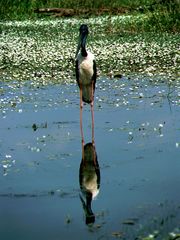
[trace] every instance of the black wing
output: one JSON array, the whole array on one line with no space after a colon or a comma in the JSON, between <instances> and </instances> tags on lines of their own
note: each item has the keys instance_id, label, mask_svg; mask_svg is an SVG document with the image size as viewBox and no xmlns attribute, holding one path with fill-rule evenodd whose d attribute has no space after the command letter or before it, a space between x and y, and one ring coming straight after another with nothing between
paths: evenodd
<instances>
[{"instance_id":1,"label":"black wing","mask_svg":"<svg viewBox=\"0 0 180 240\"><path fill-rule=\"evenodd\" d=\"M78 87L80 85L79 82L79 69L78 60L76 60L75 67L76 76L76 80L78 84Z\"/></svg>"},{"instance_id":2,"label":"black wing","mask_svg":"<svg viewBox=\"0 0 180 240\"><path fill-rule=\"evenodd\" d=\"M97 61L93 60L93 74L92 78L93 82L93 87L95 91L95 86L96 82L97 74L96 62Z\"/></svg>"}]
</instances>

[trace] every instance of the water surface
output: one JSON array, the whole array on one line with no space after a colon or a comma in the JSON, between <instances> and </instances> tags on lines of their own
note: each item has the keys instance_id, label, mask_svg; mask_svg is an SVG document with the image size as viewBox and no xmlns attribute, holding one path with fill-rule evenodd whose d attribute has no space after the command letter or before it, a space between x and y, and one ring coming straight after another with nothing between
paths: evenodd
<instances>
[{"instance_id":1,"label":"water surface","mask_svg":"<svg viewBox=\"0 0 180 240\"><path fill-rule=\"evenodd\" d=\"M88 226L85 222L85 214L80 196L81 192L79 182L79 170L82 157L81 139L79 125L79 93L76 84L38 86L32 82L17 83L19 82L0 83L1 104L0 111L0 180L1 184L0 191L0 235L2 239L70 239L74 238L83 239L111 239L118 238L131 240L137 237L145 237L151 234L156 234L158 239L168 238L169 232L179 232L180 214L179 188L180 182L180 142L179 125L180 119L179 98L179 86L169 86L164 82L154 84L147 79L111 79L100 78L97 83L95 106L95 145L100 171L100 190L98 196L92 202L92 210L95 216L95 223ZM90 107L85 104L83 114L83 124L85 143L91 142L91 126Z\"/></svg>"}]
</instances>

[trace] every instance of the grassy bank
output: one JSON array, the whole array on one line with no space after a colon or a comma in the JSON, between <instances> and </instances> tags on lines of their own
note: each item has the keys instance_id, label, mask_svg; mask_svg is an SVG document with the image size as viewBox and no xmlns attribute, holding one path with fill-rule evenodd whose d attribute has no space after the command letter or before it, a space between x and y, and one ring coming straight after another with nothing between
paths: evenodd
<instances>
[{"instance_id":1,"label":"grassy bank","mask_svg":"<svg viewBox=\"0 0 180 240\"><path fill-rule=\"evenodd\" d=\"M94 17L84 20L78 18L45 20L8 21L1 23L2 34L0 36L0 65L1 79L6 81L15 80L34 80L38 82L61 82L63 81L68 82L75 81L74 70L74 59L77 42L79 25L84 21L89 25L91 33L88 39L87 47L95 53L98 67L98 71L100 75L119 74L126 76L135 75L147 76L152 78L156 76L167 79L174 80L178 79L179 65L179 56L178 52L179 40L179 35L166 33L157 34L151 33L139 33L123 31L123 25L124 28L132 22L139 24L144 22L145 15L134 16L106 16ZM116 27L121 26L121 28Z\"/></svg>"},{"instance_id":2,"label":"grassy bank","mask_svg":"<svg viewBox=\"0 0 180 240\"><path fill-rule=\"evenodd\" d=\"M180 10L180 0L137 0L133 1L127 0L104 0L94 1L86 0L82 1L78 0L77 1L69 0L61 0L63 1L55 0L17 0L0 0L0 12L1 20L11 20L34 19L48 17L48 18L52 16L41 14L34 13L34 9L45 8L50 8L54 7L59 8L67 8L78 9L83 8L92 9L96 10L97 9L106 8L110 9L119 8L125 9L126 14L131 14L135 15L140 13L145 15L147 17L145 22L143 24L130 26L127 30L140 31L171 31L176 32L180 30L179 14ZM111 11L106 14L110 15ZM93 11L90 12L93 13Z\"/></svg>"},{"instance_id":3,"label":"grassy bank","mask_svg":"<svg viewBox=\"0 0 180 240\"><path fill-rule=\"evenodd\" d=\"M0 24L0 71L2 80L26 80L62 82L74 81L74 58L78 34L79 25L84 22L89 25L91 33L88 39L88 47L95 53L100 75L113 75L119 74L128 76L131 75L139 75L151 77L158 76L173 80L178 79L179 75L179 55L178 51L179 41L179 30L180 26L178 18L179 8L179 0L138 0L134 1L126 0L122 0L108 1L104 0L98 1L69 1L62 0L60 6L60 1L54 0L27 1L9 0L0 0L1 19ZM106 14L102 16L78 16L71 18L55 18L51 16L34 14L34 9L41 7L94 8L108 7L109 8L117 8L121 7L129 10L125 14L117 15Z\"/></svg>"}]
</instances>

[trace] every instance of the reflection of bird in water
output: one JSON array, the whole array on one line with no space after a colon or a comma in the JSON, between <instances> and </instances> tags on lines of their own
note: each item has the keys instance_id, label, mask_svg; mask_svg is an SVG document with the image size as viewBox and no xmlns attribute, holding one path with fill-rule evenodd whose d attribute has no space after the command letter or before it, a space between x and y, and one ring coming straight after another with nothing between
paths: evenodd
<instances>
[{"instance_id":1,"label":"reflection of bird in water","mask_svg":"<svg viewBox=\"0 0 180 240\"><path fill-rule=\"evenodd\" d=\"M79 29L80 33L79 37L79 41L77 49L75 59L76 57L76 78L80 91L80 120L81 134L83 137L82 126L82 114L83 102L90 103L91 105L92 126L92 138L94 138L94 111L93 107L94 103L94 95L96 79L97 72L96 69L96 64L94 56L92 53L86 50L86 40L89 32L88 27L87 25L83 24L82 24Z\"/></svg>"},{"instance_id":2,"label":"reflection of bird in water","mask_svg":"<svg viewBox=\"0 0 180 240\"><path fill-rule=\"evenodd\" d=\"M95 222L95 216L93 212L92 213L91 204L92 200L98 195L100 186L100 171L95 148L94 144L90 143L87 143L84 147L83 145L82 154L82 160L80 165L79 174L79 181L82 194L80 197L82 203L86 218L86 224L90 224Z\"/></svg>"}]
</instances>

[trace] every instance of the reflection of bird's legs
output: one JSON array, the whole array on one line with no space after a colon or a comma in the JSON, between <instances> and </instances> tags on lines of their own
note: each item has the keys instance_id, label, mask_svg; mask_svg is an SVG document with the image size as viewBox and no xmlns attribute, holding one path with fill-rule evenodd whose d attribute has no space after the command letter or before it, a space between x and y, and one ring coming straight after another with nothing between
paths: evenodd
<instances>
[{"instance_id":1,"label":"reflection of bird's legs","mask_svg":"<svg viewBox=\"0 0 180 240\"><path fill-rule=\"evenodd\" d=\"M81 135L83 145L84 143L83 129L82 118L83 105L82 96L82 86L80 86L80 125Z\"/></svg>"},{"instance_id":2,"label":"reflection of bird's legs","mask_svg":"<svg viewBox=\"0 0 180 240\"><path fill-rule=\"evenodd\" d=\"M82 160L84 163L84 142L82 141L81 145L82 143Z\"/></svg>"},{"instance_id":3,"label":"reflection of bird's legs","mask_svg":"<svg viewBox=\"0 0 180 240\"><path fill-rule=\"evenodd\" d=\"M92 98L91 105L91 109L92 123L92 142L94 146L94 92L93 81L91 87L92 93Z\"/></svg>"}]
</instances>

